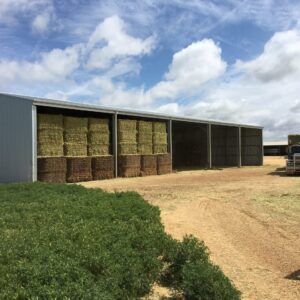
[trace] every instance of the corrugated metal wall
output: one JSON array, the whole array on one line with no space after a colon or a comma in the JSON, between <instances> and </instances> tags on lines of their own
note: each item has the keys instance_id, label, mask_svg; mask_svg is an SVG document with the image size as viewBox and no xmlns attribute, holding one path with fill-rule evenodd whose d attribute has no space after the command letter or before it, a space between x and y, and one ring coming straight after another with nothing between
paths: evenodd
<instances>
[{"instance_id":1,"label":"corrugated metal wall","mask_svg":"<svg viewBox=\"0 0 300 300\"><path fill-rule=\"evenodd\" d=\"M0 95L0 183L19 182L29 182L33 180L33 173L32 169L33 163L33 146L32 113L32 101L4 95Z\"/></svg>"},{"instance_id":2,"label":"corrugated metal wall","mask_svg":"<svg viewBox=\"0 0 300 300\"><path fill-rule=\"evenodd\" d=\"M211 139L212 143L212 167L233 166L238 166L239 157L238 144L238 127L223 126L217 125L212 125L212 135Z\"/></svg>"},{"instance_id":3,"label":"corrugated metal wall","mask_svg":"<svg viewBox=\"0 0 300 300\"><path fill-rule=\"evenodd\" d=\"M242 165L245 166L251 166L262 165L263 161L263 157L262 134L262 130L258 129L248 128L242 128Z\"/></svg>"},{"instance_id":4,"label":"corrugated metal wall","mask_svg":"<svg viewBox=\"0 0 300 300\"><path fill-rule=\"evenodd\" d=\"M173 159L173 167L180 169L203 168L208 166L207 141L207 124L188 123L184 122L173 121L172 129Z\"/></svg>"}]
</instances>

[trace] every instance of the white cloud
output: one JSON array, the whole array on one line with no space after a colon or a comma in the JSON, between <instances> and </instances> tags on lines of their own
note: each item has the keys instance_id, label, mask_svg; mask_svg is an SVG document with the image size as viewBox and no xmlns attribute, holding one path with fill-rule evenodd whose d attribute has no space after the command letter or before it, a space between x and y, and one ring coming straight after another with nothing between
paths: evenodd
<instances>
[{"instance_id":1,"label":"white cloud","mask_svg":"<svg viewBox=\"0 0 300 300\"><path fill-rule=\"evenodd\" d=\"M79 67L79 58L80 46L73 46L75 47L70 47L63 50L59 49L55 49L47 53L41 54L41 59L34 62L21 61L21 62L16 61L0 60L0 77L2 81L7 82L11 81L28 82L51 81L58 81L64 79L73 72Z\"/></svg>"},{"instance_id":2,"label":"white cloud","mask_svg":"<svg viewBox=\"0 0 300 300\"><path fill-rule=\"evenodd\" d=\"M49 24L51 20L51 16L49 12L45 12L36 16L32 22L32 27L33 31L39 33L43 33L47 31Z\"/></svg>"},{"instance_id":3,"label":"white cloud","mask_svg":"<svg viewBox=\"0 0 300 300\"><path fill-rule=\"evenodd\" d=\"M153 98L171 98L173 99L181 95L192 95L198 92L202 87L202 85L210 80L215 79L222 75L226 69L226 64L221 57L221 50L211 39L206 39L194 43L174 54L172 62L163 80L153 87L149 92Z\"/></svg>"},{"instance_id":4,"label":"white cloud","mask_svg":"<svg viewBox=\"0 0 300 300\"><path fill-rule=\"evenodd\" d=\"M107 18L99 25L97 27L91 36L88 43L88 49L92 49L90 55L87 65L90 69L104 69L110 66L114 59L131 56L138 56L150 53L154 46L154 37L149 37L144 40L130 36L125 31L125 23L117 16L113 16L108 18Z\"/></svg>"},{"instance_id":5,"label":"white cloud","mask_svg":"<svg viewBox=\"0 0 300 300\"><path fill-rule=\"evenodd\" d=\"M52 1L50 0L1 0L0 3L0 23L6 23L11 24L16 23L18 22L18 18L21 14L22 16L29 15L36 15L40 13L42 11L52 8Z\"/></svg>"},{"instance_id":6,"label":"white cloud","mask_svg":"<svg viewBox=\"0 0 300 300\"><path fill-rule=\"evenodd\" d=\"M258 58L248 62L237 62L237 68L248 73L251 76L263 82L281 80L287 77L292 76L296 73L300 74L300 32L295 30L277 33L265 44L264 51Z\"/></svg>"}]
</instances>

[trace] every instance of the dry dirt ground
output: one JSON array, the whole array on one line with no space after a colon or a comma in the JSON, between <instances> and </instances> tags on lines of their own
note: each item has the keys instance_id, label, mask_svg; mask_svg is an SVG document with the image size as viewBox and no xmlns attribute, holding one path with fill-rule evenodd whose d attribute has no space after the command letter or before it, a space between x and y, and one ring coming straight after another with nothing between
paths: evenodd
<instances>
[{"instance_id":1,"label":"dry dirt ground","mask_svg":"<svg viewBox=\"0 0 300 300\"><path fill-rule=\"evenodd\" d=\"M84 183L85 187L100 188L109 191L118 191L133 190L138 192L151 203L160 207L162 219L166 229L173 237L180 239L186 234L192 234L203 240L210 249L213 261L220 266L242 292L242 299L300 299L300 177L288 177L283 173L284 159L279 157L265 158L264 167L227 168L223 170L215 170L185 171L162 176L153 176L141 178L118 179Z\"/></svg>"}]
</instances>

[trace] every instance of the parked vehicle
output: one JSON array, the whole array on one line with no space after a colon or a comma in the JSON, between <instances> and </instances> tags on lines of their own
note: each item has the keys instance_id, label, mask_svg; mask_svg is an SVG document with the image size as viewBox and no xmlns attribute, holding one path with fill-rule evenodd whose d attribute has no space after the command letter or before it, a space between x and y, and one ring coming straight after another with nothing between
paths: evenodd
<instances>
[{"instance_id":1,"label":"parked vehicle","mask_svg":"<svg viewBox=\"0 0 300 300\"><path fill-rule=\"evenodd\" d=\"M300 173L300 135L289 135L288 138L288 157L286 163L286 174L289 175L294 175L298 173Z\"/></svg>"}]
</instances>

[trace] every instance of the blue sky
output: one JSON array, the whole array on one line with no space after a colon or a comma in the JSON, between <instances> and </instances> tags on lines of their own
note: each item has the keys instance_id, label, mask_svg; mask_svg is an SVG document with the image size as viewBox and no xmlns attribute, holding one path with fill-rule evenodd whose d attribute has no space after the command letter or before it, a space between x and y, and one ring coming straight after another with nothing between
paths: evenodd
<instances>
[{"instance_id":1,"label":"blue sky","mask_svg":"<svg viewBox=\"0 0 300 300\"><path fill-rule=\"evenodd\" d=\"M234 122L265 125L265 139L284 139L289 132L300 132L300 2L289 0L278 1L272 0L229 0L225 1L199 0L133 0L129 1L99 0L0 0L0 91L19 94L94 103L109 106L127 107Z\"/></svg>"}]
</instances>

